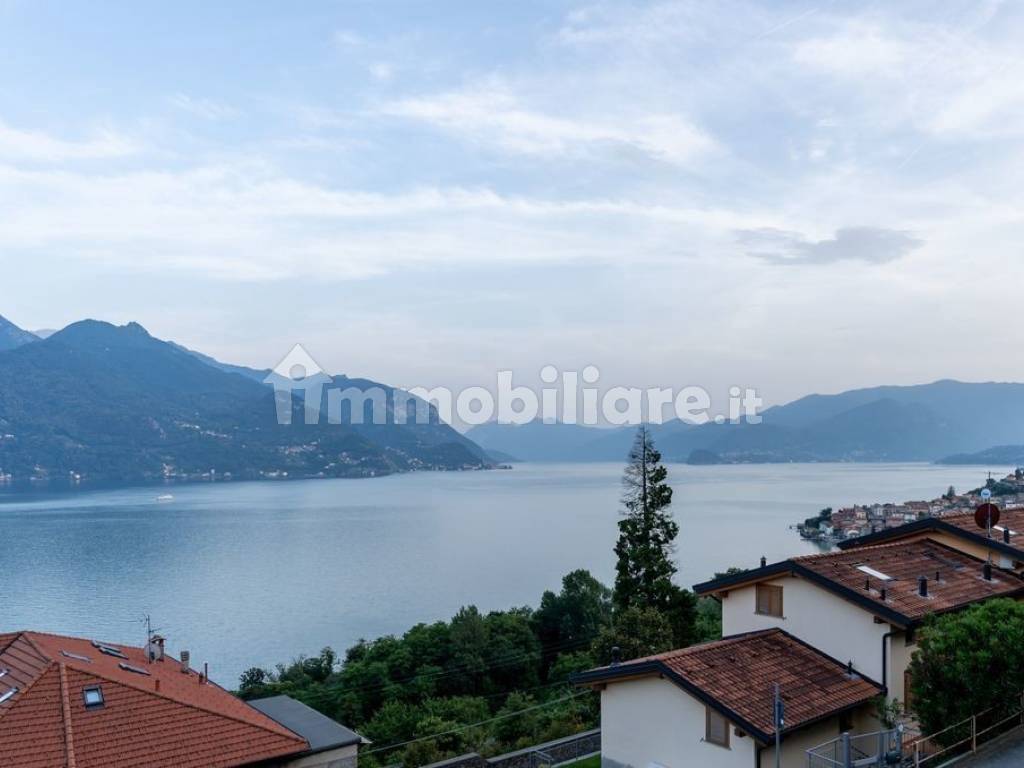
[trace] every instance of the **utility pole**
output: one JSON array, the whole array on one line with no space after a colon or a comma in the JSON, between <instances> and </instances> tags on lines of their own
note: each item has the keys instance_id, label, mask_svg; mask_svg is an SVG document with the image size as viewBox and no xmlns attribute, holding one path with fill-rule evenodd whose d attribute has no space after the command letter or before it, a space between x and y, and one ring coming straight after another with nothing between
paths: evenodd
<instances>
[{"instance_id":1,"label":"utility pole","mask_svg":"<svg viewBox=\"0 0 1024 768\"><path fill-rule=\"evenodd\" d=\"M773 709L773 719L775 727L775 764L776 768L780 768L781 764L781 754L780 750L781 738L781 731L784 726L784 704L781 697L779 684L775 682L774 686Z\"/></svg>"}]
</instances>

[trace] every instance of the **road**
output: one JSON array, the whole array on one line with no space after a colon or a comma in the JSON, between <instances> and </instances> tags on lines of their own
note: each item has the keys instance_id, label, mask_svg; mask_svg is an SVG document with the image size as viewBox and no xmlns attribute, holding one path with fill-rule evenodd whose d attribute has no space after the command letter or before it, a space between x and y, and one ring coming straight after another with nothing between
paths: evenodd
<instances>
[{"instance_id":1,"label":"road","mask_svg":"<svg viewBox=\"0 0 1024 768\"><path fill-rule=\"evenodd\" d=\"M1017 733L983 751L975 756L954 764L956 768L1021 768L1024 764L1024 733Z\"/></svg>"}]
</instances>

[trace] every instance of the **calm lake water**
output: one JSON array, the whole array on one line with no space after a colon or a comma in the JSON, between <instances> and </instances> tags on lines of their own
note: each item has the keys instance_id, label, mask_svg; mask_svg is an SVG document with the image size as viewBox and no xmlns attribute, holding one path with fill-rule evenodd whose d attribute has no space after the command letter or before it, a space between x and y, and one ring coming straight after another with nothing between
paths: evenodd
<instances>
[{"instance_id":1,"label":"calm lake water","mask_svg":"<svg viewBox=\"0 0 1024 768\"><path fill-rule=\"evenodd\" d=\"M0 497L1 566L0 631L29 628L141 645L146 637L138 617L148 612L174 652L189 648L194 664L209 661L211 678L233 688L242 669L255 665L269 666L330 645L340 652L359 638L399 633L415 623L450 617L461 605L474 604L485 610L537 604L544 589L557 589L563 573L583 567L612 583L621 464L518 465L511 471L412 474L367 480L330 480L178 486L170 503L155 500L164 489L142 488L49 496ZM762 554L771 560L815 550L788 527L827 506L936 497L951 484L963 489L981 484L988 468L898 464L817 464L807 465L669 466L675 496L673 508L681 527L677 553L681 583L688 586L730 566L754 566Z\"/></svg>"}]
</instances>

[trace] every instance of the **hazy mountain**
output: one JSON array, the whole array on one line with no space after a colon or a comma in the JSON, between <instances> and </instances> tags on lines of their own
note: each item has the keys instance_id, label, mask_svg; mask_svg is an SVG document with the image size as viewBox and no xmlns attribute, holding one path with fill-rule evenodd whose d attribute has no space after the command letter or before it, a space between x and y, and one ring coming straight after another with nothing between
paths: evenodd
<instances>
[{"instance_id":1,"label":"hazy mountain","mask_svg":"<svg viewBox=\"0 0 1024 768\"><path fill-rule=\"evenodd\" d=\"M45 339L58 332L58 329L45 328L43 329L33 329L31 332L32 334L41 339Z\"/></svg>"},{"instance_id":2,"label":"hazy mountain","mask_svg":"<svg viewBox=\"0 0 1024 768\"><path fill-rule=\"evenodd\" d=\"M1004 445L994 447L981 451L973 453L951 455L942 459L937 463L944 464L958 464L1015 466L1024 467L1024 445Z\"/></svg>"},{"instance_id":3,"label":"hazy mountain","mask_svg":"<svg viewBox=\"0 0 1024 768\"><path fill-rule=\"evenodd\" d=\"M224 363L210 356L188 348L174 342L167 342L177 349L184 352L209 365L225 372L238 374L258 382L263 383L270 371L269 369L260 370L247 367Z\"/></svg>"},{"instance_id":4,"label":"hazy mountain","mask_svg":"<svg viewBox=\"0 0 1024 768\"><path fill-rule=\"evenodd\" d=\"M40 340L37 336L18 327L2 316L0 316L0 352L9 350Z\"/></svg>"},{"instance_id":5,"label":"hazy mountain","mask_svg":"<svg viewBox=\"0 0 1024 768\"><path fill-rule=\"evenodd\" d=\"M277 476L362 476L417 469L447 469L484 466L490 462L481 448L442 423L421 425L375 424L304 425L298 402L292 426L277 425L272 389L248 376L226 370L172 344L154 338L136 323L120 327L89 320L72 325L48 338L0 354L0 472L14 475L15 482L35 477L63 481L76 472L87 481L132 482L172 477L192 479L212 470L238 478ZM373 383L336 376L330 386L361 386ZM382 386L392 397L394 390Z\"/></svg>"},{"instance_id":6,"label":"hazy mountain","mask_svg":"<svg viewBox=\"0 0 1024 768\"><path fill-rule=\"evenodd\" d=\"M849 391L833 395L813 395L764 411L762 424L719 425L713 424L698 426L675 421L652 427L658 447L668 460L703 462L874 461L931 461L951 454L975 452L997 443L1015 444L1024 436L1024 383L966 383L946 380L919 386L887 386ZM520 427L489 424L470 431L470 436L485 448L509 452L526 461L587 461L622 460L629 448L633 430L628 428L609 430L561 424L547 425L536 422Z\"/></svg>"}]
</instances>

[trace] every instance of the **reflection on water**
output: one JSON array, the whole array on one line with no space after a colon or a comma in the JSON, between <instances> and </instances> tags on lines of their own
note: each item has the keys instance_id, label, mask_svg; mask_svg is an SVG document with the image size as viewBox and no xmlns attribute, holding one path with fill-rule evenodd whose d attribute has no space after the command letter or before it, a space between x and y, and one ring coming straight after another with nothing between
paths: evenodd
<instances>
[{"instance_id":1,"label":"reflection on water","mask_svg":"<svg viewBox=\"0 0 1024 768\"><path fill-rule=\"evenodd\" d=\"M402 631L417 622L447 618L465 603L489 609L537 603L544 589L556 588L563 573L586 567L608 583L612 582L621 466L617 464L518 465L513 471L414 474L367 480L327 480L175 486L172 501L156 499L168 489L138 488L65 495L5 497L0 500L0 566L4 574L0 602L0 631L29 628L141 645L146 637L139 616L149 612L174 652L187 648L196 662L210 661L212 678L230 687L249 665L269 665L331 645L340 651L360 638ZM920 465L811 465L669 466L675 493L674 511L681 526L677 555L681 583L690 585L730 566L754 566L763 554L770 560L817 550L788 528L826 506L939 496L951 483L959 488L976 487L986 475L981 468Z\"/></svg>"}]
</instances>

